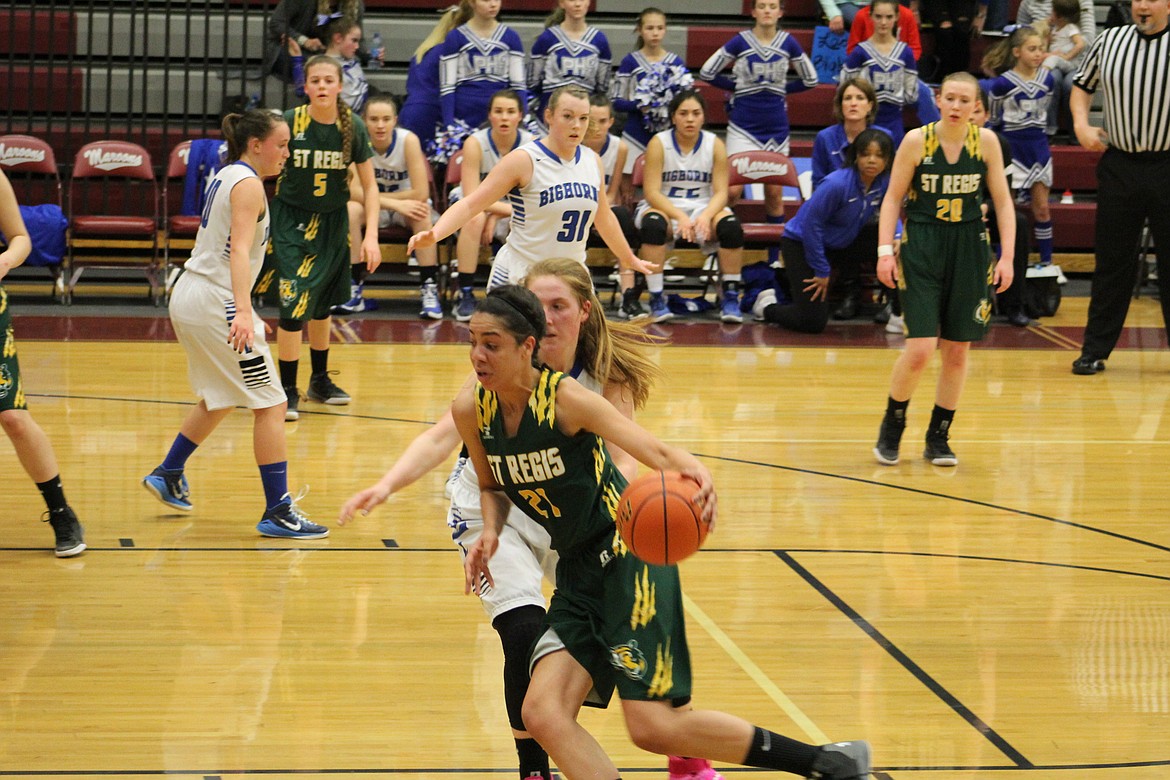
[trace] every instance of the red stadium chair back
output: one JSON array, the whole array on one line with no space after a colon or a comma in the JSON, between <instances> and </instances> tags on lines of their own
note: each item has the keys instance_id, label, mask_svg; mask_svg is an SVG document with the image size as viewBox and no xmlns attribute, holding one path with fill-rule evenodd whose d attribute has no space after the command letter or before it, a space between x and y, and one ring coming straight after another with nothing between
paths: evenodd
<instances>
[{"instance_id":1,"label":"red stadium chair back","mask_svg":"<svg viewBox=\"0 0 1170 780\"><path fill-rule=\"evenodd\" d=\"M12 184L19 203L28 206L49 203L61 206L63 202L63 188L53 148L45 141L34 136L13 134L0 136L0 166Z\"/></svg>"},{"instance_id":2,"label":"red stadium chair back","mask_svg":"<svg viewBox=\"0 0 1170 780\"><path fill-rule=\"evenodd\" d=\"M143 147L129 142L114 140L102 140L85 144L76 154L68 189L70 233L69 252L66 263L65 301L70 303L75 285L86 268L112 268L141 267L149 280L152 300L161 304L158 228L159 224L159 192L150 155Z\"/></svg>"}]
</instances>

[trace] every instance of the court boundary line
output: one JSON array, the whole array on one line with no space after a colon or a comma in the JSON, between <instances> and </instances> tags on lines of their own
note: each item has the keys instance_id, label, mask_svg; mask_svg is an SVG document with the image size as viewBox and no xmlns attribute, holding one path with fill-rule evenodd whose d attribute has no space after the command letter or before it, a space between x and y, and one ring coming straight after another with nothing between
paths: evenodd
<instances>
[{"instance_id":1,"label":"court boundary line","mask_svg":"<svg viewBox=\"0 0 1170 780\"><path fill-rule=\"evenodd\" d=\"M1031 769L1035 765L988 724L932 676L841 597L791 556L788 552L778 550L773 553L818 593L848 618L916 679L971 726L1019 768Z\"/></svg>"}]
</instances>

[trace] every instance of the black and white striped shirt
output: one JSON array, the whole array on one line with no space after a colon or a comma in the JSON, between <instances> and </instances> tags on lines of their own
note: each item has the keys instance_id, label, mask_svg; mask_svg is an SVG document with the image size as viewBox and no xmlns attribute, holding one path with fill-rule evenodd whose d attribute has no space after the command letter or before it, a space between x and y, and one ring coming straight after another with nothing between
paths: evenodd
<instances>
[{"instance_id":1,"label":"black and white striped shirt","mask_svg":"<svg viewBox=\"0 0 1170 780\"><path fill-rule=\"evenodd\" d=\"M1091 93L1100 86L1103 90L1105 124L1111 145L1126 152L1170 151L1170 29L1153 36L1140 35L1134 25L1106 29L1093 42L1081 68L1075 77L1074 84Z\"/></svg>"}]
</instances>

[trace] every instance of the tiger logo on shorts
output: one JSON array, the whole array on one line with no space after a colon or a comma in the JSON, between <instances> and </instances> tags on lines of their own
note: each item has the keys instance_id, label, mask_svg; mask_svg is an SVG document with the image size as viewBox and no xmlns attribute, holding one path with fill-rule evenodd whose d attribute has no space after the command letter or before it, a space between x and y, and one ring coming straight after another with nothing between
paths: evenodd
<instances>
[{"instance_id":1,"label":"tiger logo on shorts","mask_svg":"<svg viewBox=\"0 0 1170 780\"><path fill-rule=\"evenodd\" d=\"M610 648L612 665L632 680L643 680L648 667L645 656L640 649L636 640L630 640L629 642Z\"/></svg>"},{"instance_id":2,"label":"tiger logo on shorts","mask_svg":"<svg viewBox=\"0 0 1170 780\"><path fill-rule=\"evenodd\" d=\"M990 300L983 298L974 310L974 320L985 327L989 324L992 310L992 305Z\"/></svg>"},{"instance_id":3,"label":"tiger logo on shorts","mask_svg":"<svg viewBox=\"0 0 1170 780\"><path fill-rule=\"evenodd\" d=\"M7 365L0 365L0 399L6 399L12 391L15 383Z\"/></svg>"},{"instance_id":4,"label":"tiger logo on shorts","mask_svg":"<svg viewBox=\"0 0 1170 780\"><path fill-rule=\"evenodd\" d=\"M297 298L297 279L281 278L279 281L279 291L280 299L283 305L288 306L292 304Z\"/></svg>"}]
</instances>

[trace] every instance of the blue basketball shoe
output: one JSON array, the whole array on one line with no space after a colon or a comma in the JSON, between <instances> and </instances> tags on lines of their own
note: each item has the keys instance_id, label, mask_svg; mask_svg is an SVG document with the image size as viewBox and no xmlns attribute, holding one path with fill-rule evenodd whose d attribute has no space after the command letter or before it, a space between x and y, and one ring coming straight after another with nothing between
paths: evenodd
<instances>
[{"instance_id":1,"label":"blue basketball shoe","mask_svg":"<svg viewBox=\"0 0 1170 780\"><path fill-rule=\"evenodd\" d=\"M297 502L304 496L306 491L302 491L295 499L287 492L283 497L282 501L274 507L267 509L257 527L257 531L263 536L275 538L316 539L327 537L330 529L310 521L305 513L297 506Z\"/></svg>"},{"instance_id":2,"label":"blue basketball shoe","mask_svg":"<svg viewBox=\"0 0 1170 780\"><path fill-rule=\"evenodd\" d=\"M186 512L193 510L193 505L189 500L189 487L188 482L182 471L168 471L159 466L141 481L143 486L163 504L173 509Z\"/></svg>"}]
</instances>

